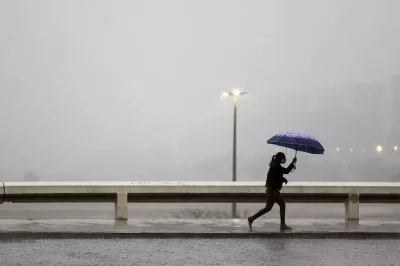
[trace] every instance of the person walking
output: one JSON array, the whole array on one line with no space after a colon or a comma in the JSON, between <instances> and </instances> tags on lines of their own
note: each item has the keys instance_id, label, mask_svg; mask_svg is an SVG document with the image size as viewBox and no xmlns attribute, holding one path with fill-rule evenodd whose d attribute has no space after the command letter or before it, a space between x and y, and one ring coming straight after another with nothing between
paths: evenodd
<instances>
[{"instance_id":1,"label":"person walking","mask_svg":"<svg viewBox=\"0 0 400 266\"><path fill-rule=\"evenodd\" d=\"M251 230L252 229L252 225L255 220L261 216L269 212L272 208L275 202L279 205L280 209L280 220L281 224L280 226L281 230L288 230L293 229L287 225L285 219L286 204L280 192L282 188L283 183L287 184L288 181L283 175L289 174L293 169L296 169L297 158L294 158L290 164L287 168L286 168L281 165L286 163L286 158L285 153L279 152L273 156L271 161L269 165L270 167L268 172L265 187L266 185L266 206L251 217L248 217L248 224Z\"/></svg>"}]
</instances>

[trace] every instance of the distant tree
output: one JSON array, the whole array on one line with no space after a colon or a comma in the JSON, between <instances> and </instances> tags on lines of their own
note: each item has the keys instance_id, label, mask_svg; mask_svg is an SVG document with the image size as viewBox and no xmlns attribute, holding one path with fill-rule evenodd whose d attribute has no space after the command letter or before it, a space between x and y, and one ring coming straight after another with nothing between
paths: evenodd
<instances>
[{"instance_id":1,"label":"distant tree","mask_svg":"<svg viewBox=\"0 0 400 266\"><path fill-rule=\"evenodd\" d=\"M24 181L31 182L35 182L40 180L40 177L32 170L30 170L25 173L24 174Z\"/></svg>"},{"instance_id":2,"label":"distant tree","mask_svg":"<svg viewBox=\"0 0 400 266\"><path fill-rule=\"evenodd\" d=\"M400 173L395 174L397 175L392 176L392 178L388 181L395 182L400 182Z\"/></svg>"}]
</instances>

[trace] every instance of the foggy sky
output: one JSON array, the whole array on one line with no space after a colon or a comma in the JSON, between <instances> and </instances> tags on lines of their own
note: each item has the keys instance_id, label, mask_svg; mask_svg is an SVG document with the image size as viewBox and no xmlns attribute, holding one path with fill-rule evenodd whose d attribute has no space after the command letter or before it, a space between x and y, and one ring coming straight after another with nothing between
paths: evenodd
<instances>
[{"instance_id":1,"label":"foggy sky","mask_svg":"<svg viewBox=\"0 0 400 266\"><path fill-rule=\"evenodd\" d=\"M355 84L375 84L385 87L392 77L400 74L399 1L355 0L346 1L330 0L286 1L246 0L210 0L196 1L178 0L130 1L126 0L42 1L1 0L0 5L0 180L21 180L26 171L33 170L46 180L67 180L206 179L216 175L220 180L230 179L232 144L232 99L220 99L221 92L238 87L250 93L239 99L238 118L239 176L251 176L255 164L268 160L275 150L264 142L278 131L299 131L314 134L328 150L345 141L343 135L331 134L349 129L307 118L308 113L319 109L316 95L327 95L334 106L345 105L341 92ZM324 157L303 155L304 160L320 162L334 158L328 154ZM373 113L359 120L375 119ZM263 180L263 176L253 178Z\"/></svg>"}]
</instances>

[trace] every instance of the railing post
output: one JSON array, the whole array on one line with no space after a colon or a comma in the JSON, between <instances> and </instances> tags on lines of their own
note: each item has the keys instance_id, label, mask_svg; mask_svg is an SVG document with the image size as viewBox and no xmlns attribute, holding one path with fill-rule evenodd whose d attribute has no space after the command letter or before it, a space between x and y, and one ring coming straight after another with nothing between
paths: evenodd
<instances>
[{"instance_id":1,"label":"railing post","mask_svg":"<svg viewBox=\"0 0 400 266\"><path fill-rule=\"evenodd\" d=\"M115 205L115 219L118 220L127 220L128 218L128 198L127 193L118 193L116 194Z\"/></svg>"},{"instance_id":2,"label":"railing post","mask_svg":"<svg viewBox=\"0 0 400 266\"><path fill-rule=\"evenodd\" d=\"M352 193L350 194L349 194L347 200L346 198L345 207L346 219L349 220L359 220L359 194Z\"/></svg>"},{"instance_id":3,"label":"railing post","mask_svg":"<svg viewBox=\"0 0 400 266\"><path fill-rule=\"evenodd\" d=\"M4 182L1 182L0 185L0 204L3 204L4 200L5 192L5 187Z\"/></svg>"}]
</instances>

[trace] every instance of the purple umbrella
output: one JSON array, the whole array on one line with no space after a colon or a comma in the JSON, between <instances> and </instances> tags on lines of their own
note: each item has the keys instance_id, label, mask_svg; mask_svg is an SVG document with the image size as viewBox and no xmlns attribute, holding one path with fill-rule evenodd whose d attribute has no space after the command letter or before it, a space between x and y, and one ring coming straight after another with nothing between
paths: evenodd
<instances>
[{"instance_id":1,"label":"purple umbrella","mask_svg":"<svg viewBox=\"0 0 400 266\"><path fill-rule=\"evenodd\" d=\"M297 155L297 151L300 151L312 154L323 154L325 150L318 140L311 136L311 135L299 133L289 132L282 132L270 138L267 142L269 144L273 144L291 149L296 150L296 157Z\"/></svg>"}]
</instances>

